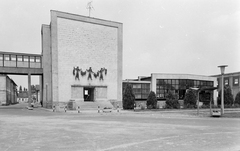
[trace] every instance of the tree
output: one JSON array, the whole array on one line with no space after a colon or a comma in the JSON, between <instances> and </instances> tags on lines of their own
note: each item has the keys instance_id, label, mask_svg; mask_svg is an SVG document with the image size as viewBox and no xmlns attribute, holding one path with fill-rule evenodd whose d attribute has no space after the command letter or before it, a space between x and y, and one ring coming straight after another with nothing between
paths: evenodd
<instances>
[{"instance_id":1,"label":"tree","mask_svg":"<svg viewBox=\"0 0 240 151\"><path fill-rule=\"evenodd\" d=\"M235 98L234 104L236 105L236 104L240 105L240 92L238 92Z\"/></svg>"},{"instance_id":2,"label":"tree","mask_svg":"<svg viewBox=\"0 0 240 151\"><path fill-rule=\"evenodd\" d=\"M149 109L153 109L151 108L156 109L157 107L157 99L155 93L156 92L151 91L148 96L147 101L147 108Z\"/></svg>"},{"instance_id":3,"label":"tree","mask_svg":"<svg viewBox=\"0 0 240 151\"><path fill-rule=\"evenodd\" d=\"M134 96L132 86L133 85L127 84L124 90L123 97L123 109L134 109L135 98L135 94Z\"/></svg>"},{"instance_id":4,"label":"tree","mask_svg":"<svg viewBox=\"0 0 240 151\"><path fill-rule=\"evenodd\" d=\"M188 89L186 92L184 100L184 106L188 108L196 108L197 95L195 91L194 90Z\"/></svg>"},{"instance_id":5,"label":"tree","mask_svg":"<svg viewBox=\"0 0 240 151\"><path fill-rule=\"evenodd\" d=\"M20 85L19 89L19 93L22 93L22 86Z\"/></svg>"},{"instance_id":6,"label":"tree","mask_svg":"<svg viewBox=\"0 0 240 151\"><path fill-rule=\"evenodd\" d=\"M234 100L231 88L229 87L231 86L224 86L224 105L232 105L234 101ZM221 89L218 94L218 105L221 105Z\"/></svg>"},{"instance_id":7,"label":"tree","mask_svg":"<svg viewBox=\"0 0 240 151\"><path fill-rule=\"evenodd\" d=\"M178 95L173 93L172 93L170 90L166 96L166 101L165 108L170 109L179 109L180 107L180 103L178 101Z\"/></svg>"},{"instance_id":8,"label":"tree","mask_svg":"<svg viewBox=\"0 0 240 151\"><path fill-rule=\"evenodd\" d=\"M35 85L31 85L31 92L34 93L36 92L36 86Z\"/></svg>"}]
</instances>

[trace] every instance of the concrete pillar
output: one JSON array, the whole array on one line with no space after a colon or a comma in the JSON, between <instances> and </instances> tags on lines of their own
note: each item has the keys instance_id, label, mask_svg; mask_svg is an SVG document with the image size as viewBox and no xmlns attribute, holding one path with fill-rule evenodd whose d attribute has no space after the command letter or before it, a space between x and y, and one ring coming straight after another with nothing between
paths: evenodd
<instances>
[{"instance_id":1,"label":"concrete pillar","mask_svg":"<svg viewBox=\"0 0 240 151\"><path fill-rule=\"evenodd\" d=\"M40 74L39 79L40 91L39 89L40 97L40 101L41 105L42 105L43 101L43 76L41 75ZM41 103L41 102L42 102L42 103Z\"/></svg>"},{"instance_id":2,"label":"concrete pillar","mask_svg":"<svg viewBox=\"0 0 240 151\"><path fill-rule=\"evenodd\" d=\"M31 73L28 73L28 106L31 106Z\"/></svg>"},{"instance_id":3,"label":"concrete pillar","mask_svg":"<svg viewBox=\"0 0 240 151\"><path fill-rule=\"evenodd\" d=\"M49 99L48 94L48 83L46 83L46 102L48 108Z\"/></svg>"}]
</instances>

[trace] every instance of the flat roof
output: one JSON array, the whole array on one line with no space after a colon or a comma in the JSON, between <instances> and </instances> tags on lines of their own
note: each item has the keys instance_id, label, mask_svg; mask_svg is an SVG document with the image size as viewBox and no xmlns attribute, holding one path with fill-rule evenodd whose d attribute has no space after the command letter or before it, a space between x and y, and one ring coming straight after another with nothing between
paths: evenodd
<instances>
[{"instance_id":1,"label":"flat roof","mask_svg":"<svg viewBox=\"0 0 240 151\"><path fill-rule=\"evenodd\" d=\"M223 75L229 76L240 75L240 72L234 72L230 73L226 73ZM218 77L222 75L220 74L216 74L218 75L211 75L211 77Z\"/></svg>"},{"instance_id":2,"label":"flat roof","mask_svg":"<svg viewBox=\"0 0 240 151\"><path fill-rule=\"evenodd\" d=\"M55 13L56 17L68 19L80 21L85 22L96 24L103 25L107 26L116 27L122 26L122 23L114 21L106 20L92 17L80 15L78 14L74 14L66 12L59 11L55 10L50 10L52 16L53 13L54 15ZM52 22L52 19L51 20Z\"/></svg>"}]
</instances>

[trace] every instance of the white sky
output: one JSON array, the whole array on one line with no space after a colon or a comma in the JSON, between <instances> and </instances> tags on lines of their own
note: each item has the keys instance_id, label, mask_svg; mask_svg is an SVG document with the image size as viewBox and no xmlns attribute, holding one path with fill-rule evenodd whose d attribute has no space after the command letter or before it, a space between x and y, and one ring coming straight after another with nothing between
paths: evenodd
<instances>
[{"instance_id":1,"label":"white sky","mask_svg":"<svg viewBox=\"0 0 240 151\"><path fill-rule=\"evenodd\" d=\"M220 70L217 66L227 64L226 72L240 72L240 0L127 0L93 0L92 4L94 8L91 14L92 17L119 22L123 23L123 79L130 78L137 78L137 76L150 76L151 73L179 73L205 75L210 75L219 74ZM87 3L91 0L0 0L0 51L20 52L41 54L41 24L50 24L50 10L57 10L81 15L88 16ZM27 76L23 79L15 76L13 78L18 85L25 85L27 88ZM38 77L32 78L33 84Z\"/></svg>"}]
</instances>

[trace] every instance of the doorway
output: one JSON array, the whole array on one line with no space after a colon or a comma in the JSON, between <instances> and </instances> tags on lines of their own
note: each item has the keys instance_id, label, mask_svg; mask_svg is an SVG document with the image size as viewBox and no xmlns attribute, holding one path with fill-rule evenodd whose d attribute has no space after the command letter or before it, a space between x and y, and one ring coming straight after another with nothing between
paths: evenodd
<instances>
[{"instance_id":1,"label":"doorway","mask_svg":"<svg viewBox=\"0 0 240 151\"><path fill-rule=\"evenodd\" d=\"M94 102L94 89L96 88L92 87L84 87L84 92L83 90L84 96L84 101L89 102Z\"/></svg>"},{"instance_id":2,"label":"doorway","mask_svg":"<svg viewBox=\"0 0 240 151\"><path fill-rule=\"evenodd\" d=\"M179 99L183 100L185 97L186 90L184 89L180 89L179 92Z\"/></svg>"}]
</instances>

